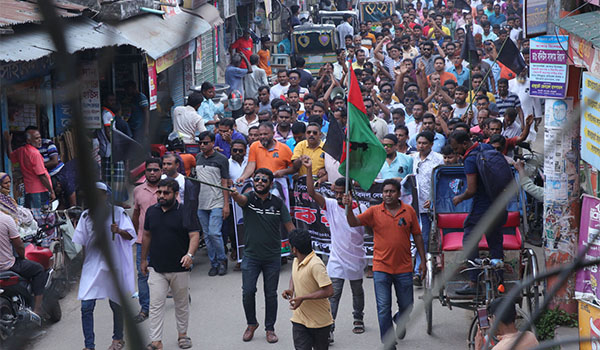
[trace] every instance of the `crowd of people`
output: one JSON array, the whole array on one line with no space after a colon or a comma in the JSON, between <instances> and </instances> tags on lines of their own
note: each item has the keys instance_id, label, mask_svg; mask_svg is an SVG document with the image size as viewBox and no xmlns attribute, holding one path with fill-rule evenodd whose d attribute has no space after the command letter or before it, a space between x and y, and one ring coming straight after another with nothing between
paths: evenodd
<instances>
[{"instance_id":1,"label":"crowd of people","mask_svg":"<svg viewBox=\"0 0 600 350\"><path fill-rule=\"evenodd\" d=\"M293 69L270 69L271 40L264 36L258 48L248 31L231 45L231 61L224 74L231 93L242 98L242 105L215 103L215 87L208 81L189 95L185 106L175 107L172 113L173 129L184 144L198 144L200 152L194 158L180 149L144 162L145 181L134 188L131 219L121 207L104 227L123 293L134 293L133 275L135 262L140 310L135 319L138 323L150 319L150 349L162 349L163 324L167 294L174 299L179 348L189 348L193 343L188 335L190 270L202 238L211 264L207 272L210 277L227 275L229 257L236 262L233 270L241 271L243 307L247 322L242 341L251 341L259 325L256 315L256 283L262 271L264 282L266 341L276 344L277 290L282 261L280 231L287 230L294 259L289 287L282 294L293 310L293 337L296 349L326 349L334 340L334 324L345 279L350 281L353 309L353 334L365 332L363 276L374 278L381 341L393 335L402 340L413 300L413 286L422 286L431 221L431 173L437 165L465 164L467 191L453 199L454 205L473 197L475 204L465 225L465 240L491 203L477 174L474 153L495 148L511 163L514 146L534 136L542 115L541 101L528 95L528 71L514 72L496 60L506 40L512 40L528 65L529 45L522 32L521 6L518 1L469 0L470 8L456 8L453 1L424 1L416 0L379 23L364 22L354 29L351 14L337 27L337 62L324 64L315 76L306 69L303 57L291 57ZM345 193L346 179L337 171L341 161L324 150L331 124L336 122L345 132L348 116L346 93L350 68L358 78L367 118L387 155L376 181L383 182L382 204L366 208ZM25 204L37 217L42 204L61 195L67 203L75 204L76 171L73 161L63 165L55 146L33 127L26 130L26 145L12 151L10 134L5 134L10 160L21 165L25 186ZM124 347L122 317L117 288L102 268L107 262L95 243L99 237L86 210L77 226L73 240L86 248L79 293L86 349L94 349L93 312L96 299L109 298L115 317L112 350ZM98 197L106 198L111 191L114 203L125 203L129 196L124 179L124 161L111 156L111 127L137 139L148 135L147 98L129 83L127 92L138 99L134 122L118 120L119 106L113 96L106 97L103 109L104 128L97 133L95 152L103 182L97 182ZM331 232L331 252L325 264L313 251L309 232L295 228L285 199L270 193L276 183L286 193L299 176L307 176L307 194L323 209ZM21 224L16 202L10 198L10 177L0 173L3 191L0 200L0 255L9 257L13 245L22 259L14 224ZM400 182L410 174L416 177L419 209L399 200ZM34 294L39 297L39 270L7 258L0 270L12 270L34 280ZM244 249L241 263L237 263L237 242L232 211L234 202L243 209ZM492 257L502 259L502 235L495 230L487 235ZM467 36L473 35L479 60L470 62L461 54ZM366 228L374 233L373 262L367 260L362 244ZM315 188L329 182L336 199L323 197ZM233 185L252 179L252 191L240 194ZM398 312L392 316L392 288L396 294ZM474 281L458 292L475 294ZM412 239L418 250L413 264L410 248ZM291 24L300 25L295 7ZM112 176L118 188L106 186ZM347 6L343 0L329 6Z\"/></svg>"}]
</instances>

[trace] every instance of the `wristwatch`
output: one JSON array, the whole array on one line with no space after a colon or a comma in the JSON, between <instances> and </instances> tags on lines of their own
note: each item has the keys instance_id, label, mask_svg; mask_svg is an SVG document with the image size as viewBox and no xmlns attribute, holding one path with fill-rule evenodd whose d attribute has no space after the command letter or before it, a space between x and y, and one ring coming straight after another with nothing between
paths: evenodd
<instances>
[{"instance_id":1,"label":"wristwatch","mask_svg":"<svg viewBox=\"0 0 600 350\"><path fill-rule=\"evenodd\" d=\"M192 260L194 256L192 254L188 253L186 255L190 257Z\"/></svg>"}]
</instances>

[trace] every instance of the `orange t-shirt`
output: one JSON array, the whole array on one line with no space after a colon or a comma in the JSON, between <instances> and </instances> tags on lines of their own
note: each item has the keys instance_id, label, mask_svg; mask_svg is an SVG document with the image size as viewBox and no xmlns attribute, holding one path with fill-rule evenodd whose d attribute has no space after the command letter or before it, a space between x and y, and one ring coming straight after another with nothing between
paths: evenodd
<instances>
[{"instance_id":1,"label":"orange t-shirt","mask_svg":"<svg viewBox=\"0 0 600 350\"><path fill-rule=\"evenodd\" d=\"M269 76L273 73L272 72L270 64L270 54L269 50L260 50L256 53L259 57L259 61L258 66L263 69L264 69L268 77Z\"/></svg>"},{"instance_id":2,"label":"orange t-shirt","mask_svg":"<svg viewBox=\"0 0 600 350\"><path fill-rule=\"evenodd\" d=\"M449 79L455 81L453 82L457 82L457 79L455 75L451 73L444 71L438 74L440 74L440 83L443 87L445 81ZM431 85L430 83L430 79L431 73L427 78L428 84Z\"/></svg>"},{"instance_id":3,"label":"orange t-shirt","mask_svg":"<svg viewBox=\"0 0 600 350\"><path fill-rule=\"evenodd\" d=\"M410 235L420 235L421 231L415 210L409 205L402 203L400 208L394 217L382 204L370 207L363 213L357 216L362 226L364 225L371 227L374 233L373 270L393 274L407 273L413 271L410 247Z\"/></svg>"},{"instance_id":4,"label":"orange t-shirt","mask_svg":"<svg viewBox=\"0 0 600 350\"><path fill-rule=\"evenodd\" d=\"M190 154L183 153L179 153L179 155L183 161L184 166L186 174L186 176L190 176L191 172L191 169L196 166L196 159L194 155Z\"/></svg>"},{"instance_id":5,"label":"orange t-shirt","mask_svg":"<svg viewBox=\"0 0 600 350\"><path fill-rule=\"evenodd\" d=\"M248 162L256 162L256 169L263 168L267 168L273 172L288 168L292 163L291 159L292 157L292 152L287 145L276 141L276 143L271 149L267 149L259 142L254 142L250 147L248 159Z\"/></svg>"}]
</instances>

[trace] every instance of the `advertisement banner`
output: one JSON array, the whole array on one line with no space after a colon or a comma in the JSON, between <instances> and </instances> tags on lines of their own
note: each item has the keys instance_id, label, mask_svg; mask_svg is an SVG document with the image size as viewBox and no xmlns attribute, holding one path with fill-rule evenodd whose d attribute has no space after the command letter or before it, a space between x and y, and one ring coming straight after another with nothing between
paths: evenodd
<instances>
[{"instance_id":1,"label":"advertisement banner","mask_svg":"<svg viewBox=\"0 0 600 350\"><path fill-rule=\"evenodd\" d=\"M579 310L578 314L579 334L580 341L579 346L579 350L595 350L600 348L600 308L597 306L583 301L579 301Z\"/></svg>"},{"instance_id":2,"label":"advertisement banner","mask_svg":"<svg viewBox=\"0 0 600 350\"><path fill-rule=\"evenodd\" d=\"M581 117L580 131L581 139L581 158L597 169L600 169L600 78L595 77L588 72L584 72L582 84Z\"/></svg>"},{"instance_id":3,"label":"advertisement banner","mask_svg":"<svg viewBox=\"0 0 600 350\"><path fill-rule=\"evenodd\" d=\"M580 67L584 67L591 72L595 72L598 77L600 74L600 48L594 48L591 42L584 40L579 37L574 35L569 35L569 55L573 60L575 66Z\"/></svg>"},{"instance_id":4,"label":"advertisement banner","mask_svg":"<svg viewBox=\"0 0 600 350\"><path fill-rule=\"evenodd\" d=\"M524 33L527 38L535 37L536 36L545 34L547 29L547 19L548 15L547 10L547 0L525 0L523 7L523 16L524 20L523 27Z\"/></svg>"},{"instance_id":5,"label":"advertisement banner","mask_svg":"<svg viewBox=\"0 0 600 350\"><path fill-rule=\"evenodd\" d=\"M566 96L567 84L567 80L568 36L541 36L530 40L530 68L529 72L530 76L530 96L549 98L563 98Z\"/></svg>"},{"instance_id":6,"label":"advertisement banner","mask_svg":"<svg viewBox=\"0 0 600 350\"><path fill-rule=\"evenodd\" d=\"M101 116L100 85L99 80L98 65L96 61L81 62L81 74L80 78L81 98L81 109L83 118L84 126L90 129L98 129L102 127Z\"/></svg>"},{"instance_id":7,"label":"advertisement banner","mask_svg":"<svg viewBox=\"0 0 600 350\"><path fill-rule=\"evenodd\" d=\"M585 257L586 261L600 258L600 199L584 194L581 211L581 217L579 235L578 250L582 251L589 246L588 250ZM598 266L594 265L581 269L577 272L575 290L575 297L580 300L584 300L590 302L600 303L600 290L597 283L600 279L600 271L598 271Z\"/></svg>"},{"instance_id":8,"label":"advertisement banner","mask_svg":"<svg viewBox=\"0 0 600 350\"><path fill-rule=\"evenodd\" d=\"M146 55L148 73L149 95L149 110L155 110L157 107L157 78L156 63L153 59Z\"/></svg>"},{"instance_id":9,"label":"advertisement banner","mask_svg":"<svg viewBox=\"0 0 600 350\"><path fill-rule=\"evenodd\" d=\"M195 50L196 46L194 40L193 40L175 49L170 51L166 54L156 60L156 72L159 73L167 69L176 63L182 60L186 57L192 54Z\"/></svg>"}]
</instances>

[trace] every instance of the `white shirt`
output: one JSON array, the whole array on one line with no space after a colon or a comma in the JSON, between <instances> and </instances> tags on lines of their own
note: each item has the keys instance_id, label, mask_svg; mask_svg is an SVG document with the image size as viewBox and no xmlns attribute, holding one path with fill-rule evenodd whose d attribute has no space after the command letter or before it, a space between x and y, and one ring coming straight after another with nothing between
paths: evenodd
<instances>
[{"instance_id":1,"label":"white shirt","mask_svg":"<svg viewBox=\"0 0 600 350\"><path fill-rule=\"evenodd\" d=\"M102 233L108 243L113 266L117 268L117 278L119 287L126 295L132 295L135 290L132 247L136 240L136 233L132 221L125 213L123 207L115 206L115 221L121 230L127 231L133 238L127 241L120 235L116 233L113 241L110 228L112 221L111 214L106 218L102 232L94 232L93 227L93 222L88 210L84 211L78 223L72 238L73 242L85 246L85 254L79 286L78 299L85 300L109 298L113 302L119 303L119 296L117 286L113 283L110 270L106 259L96 245L96 241Z\"/></svg>"},{"instance_id":2,"label":"white shirt","mask_svg":"<svg viewBox=\"0 0 600 350\"><path fill-rule=\"evenodd\" d=\"M338 36L338 43L339 43L338 47L341 48L346 49L345 40L346 35L352 35L353 37L354 32L354 28L346 21L344 21L344 22L337 26L336 29Z\"/></svg>"},{"instance_id":3,"label":"white shirt","mask_svg":"<svg viewBox=\"0 0 600 350\"><path fill-rule=\"evenodd\" d=\"M335 79L339 81L342 79L343 75L343 69L342 65L339 62L335 61L337 62L333 63L333 75Z\"/></svg>"},{"instance_id":4,"label":"white shirt","mask_svg":"<svg viewBox=\"0 0 600 350\"><path fill-rule=\"evenodd\" d=\"M289 82L286 86L283 86L279 83L275 85L270 89L270 99L272 100L276 98L281 98L281 96L286 94L290 86Z\"/></svg>"},{"instance_id":5,"label":"white shirt","mask_svg":"<svg viewBox=\"0 0 600 350\"><path fill-rule=\"evenodd\" d=\"M339 173L339 170L340 162L338 161L326 152L324 152L325 156L324 161L325 165L325 169L328 175L328 182L333 184L339 178L343 176Z\"/></svg>"},{"instance_id":6,"label":"white shirt","mask_svg":"<svg viewBox=\"0 0 600 350\"><path fill-rule=\"evenodd\" d=\"M269 82L267 78L266 72L261 68L255 65L252 65L252 72L244 76L243 81L245 96L250 97L256 98L258 95L258 88L262 86L269 86Z\"/></svg>"},{"instance_id":7,"label":"white shirt","mask_svg":"<svg viewBox=\"0 0 600 350\"><path fill-rule=\"evenodd\" d=\"M517 79L513 79L509 80L509 93L516 94L519 98L521 104L521 108L525 117L531 114L533 114L535 118L542 118L544 115L544 111L541 106L541 99L537 97L533 97L529 95L530 83L528 76L524 83L520 84Z\"/></svg>"},{"instance_id":8,"label":"white shirt","mask_svg":"<svg viewBox=\"0 0 600 350\"><path fill-rule=\"evenodd\" d=\"M238 179L242 174L247 164L247 156L246 156L241 164L231 158L228 159L229 163L229 179L234 180Z\"/></svg>"},{"instance_id":9,"label":"white shirt","mask_svg":"<svg viewBox=\"0 0 600 350\"><path fill-rule=\"evenodd\" d=\"M352 280L362 279L364 269L366 265L365 252L363 248L364 241L363 237L365 232L363 226L354 227L350 227L347 222L345 212L345 208L340 207L335 199L329 198L325 198L326 205L325 212L325 216L329 224L331 237L330 254L329 260L327 266L327 272L330 277ZM366 207L361 206L361 210L357 207L352 210L356 216L361 212L365 213Z\"/></svg>"},{"instance_id":10,"label":"white shirt","mask_svg":"<svg viewBox=\"0 0 600 350\"><path fill-rule=\"evenodd\" d=\"M376 116L370 121L370 123L371 129L374 131L379 140L383 140L384 136L388 133L388 127L386 121Z\"/></svg>"},{"instance_id":11,"label":"white shirt","mask_svg":"<svg viewBox=\"0 0 600 350\"><path fill-rule=\"evenodd\" d=\"M522 132L522 129L520 125L516 121L511 124L511 125L503 129L501 135L508 139L509 138L515 137L519 136Z\"/></svg>"},{"instance_id":12,"label":"white shirt","mask_svg":"<svg viewBox=\"0 0 600 350\"><path fill-rule=\"evenodd\" d=\"M418 134L420 129L422 125L422 122L417 123L415 120L413 120L405 124L409 131L408 137L410 138L414 137Z\"/></svg>"},{"instance_id":13,"label":"white shirt","mask_svg":"<svg viewBox=\"0 0 600 350\"><path fill-rule=\"evenodd\" d=\"M469 106L468 102L465 107L458 107L455 102L455 104L450 105L454 109L453 118L462 118L463 115L468 112L467 111ZM472 119L470 127L474 127L474 126L478 125L477 119L476 117L478 113L478 111L474 104L474 102L471 106L473 112L474 118Z\"/></svg>"},{"instance_id":14,"label":"white shirt","mask_svg":"<svg viewBox=\"0 0 600 350\"><path fill-rule=\"evenodd\" d=\"M192 106L179 106L174 108L172 118L174 132L178 133L186 144L195 143L195 132L202 132L206 130L204 120Z\"/></svg>"},{"instance_id":15,"label":"white shirt","mask_svg":"<svg viewBox=\"0 0 600 350\"><path fill-rule=\"evenodd\" d=\"M511 40L517 45L518 39L520 34L522 30L521 28L512 28L509 35Z\"/></svg>"},{"instance_id":16,"label":"white shirt","mask_svg":"<svg viewBox=\"0 0 600 350\"><path fill-rule=\"evenodd\" d=\"M248 122L245 116L236 119L236 125L237 131L241 133L246 136L248 136L248 132L250 127L257 126L259 125L259 122L258 115L255 115L255 117L252 121Z\"/></svg>"},{"instance_id":17,"label":"white shirt","mask_svg":"<svg viewBox=\"0 0 600 350\"><path fill-rule=\"evenodd\" d=\"M431 183L433 170L436 166L444 164L443 156L439 153L431 151L425 159L421 160L420 155L418 152L411 155L413 158L413 172L415 175L417 181L417 185L419 204L419 212L424 213L429 212L429 209L424 208L423 205L426 201L431 201Z\"/></svg>"}]
</instances>

